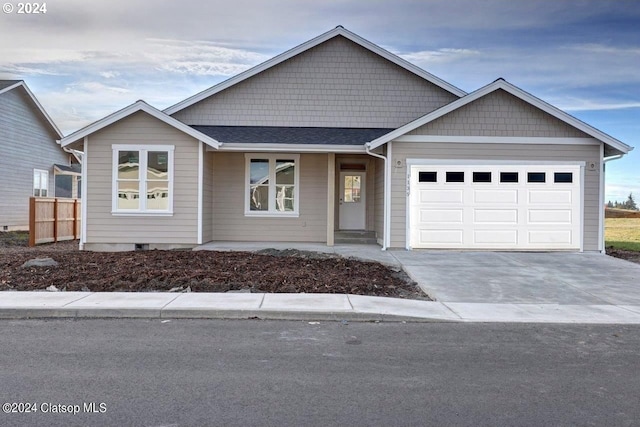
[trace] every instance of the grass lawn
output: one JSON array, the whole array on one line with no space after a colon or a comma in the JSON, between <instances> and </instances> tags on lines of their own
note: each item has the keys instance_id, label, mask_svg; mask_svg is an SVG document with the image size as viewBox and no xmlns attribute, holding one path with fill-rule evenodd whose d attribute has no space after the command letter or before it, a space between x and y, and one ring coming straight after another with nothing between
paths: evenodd
<instances>
[{"instance_id":1,"label":"grass lawn","mask_svg":"<svg viewBox=\"0 0 640 427\"><path fill-rule=\"evenodd\" d=\"M617 249L621 249L635 251L640 251L640 218L605 218L605 244L607 248L611 246Z\"/></svg>"}]
</instances>

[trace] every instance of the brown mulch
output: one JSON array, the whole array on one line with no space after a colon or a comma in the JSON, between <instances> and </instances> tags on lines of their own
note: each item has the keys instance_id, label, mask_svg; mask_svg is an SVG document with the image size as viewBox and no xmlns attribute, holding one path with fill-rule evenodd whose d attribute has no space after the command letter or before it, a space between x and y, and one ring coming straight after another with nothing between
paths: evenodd
<instances>
[{"instance_id":1,"label":"brown mulch","mask_svg":"<svg viewBox=\"0 0 640 427\"><path fill-rule=\"evenodd\" d=\"M613 247L609 247L605 249L607 254L608 255L619 258L636 263L640 263L640 252L635 251L631 251L619 249L614 249Z\"/></svg>"},{"instance_id":2,"label":"brown mulch","mask_svg":"<svg viewBox=\"0 0 640 427\"><path fill-rule=\"evenodd\" d=\"M281 251L270 249L260 253L175 250L171 251L105 252L77 251L77 242L65 242L28 248L20 244L0 243L0 290L43 290L52 285L63 291L182 291L188 289L194 292L222 292L243 290L247 292L294 293L343 293L429 300L427 295L399 269L395 269L373 262L365 262L332 255L292 250ZM60 264L55 267L36 267L22 268L22 264L30 259L50 257Z\"/></svg>"}]
</instances>

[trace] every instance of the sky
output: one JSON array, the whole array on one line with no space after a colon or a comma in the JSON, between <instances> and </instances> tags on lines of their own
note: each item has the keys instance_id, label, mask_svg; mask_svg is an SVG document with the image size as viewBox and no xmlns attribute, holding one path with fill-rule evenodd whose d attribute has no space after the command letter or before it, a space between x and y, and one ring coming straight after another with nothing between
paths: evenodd
<instances>
[{"instance_id":1,"label":"sky","mask_svg":"<svg viewBox=\"0 0 640 427\"><path fill-rule=\"evenodd\" d=\"M640 1L634 0L296 0L109 0L105 1L55 0L46 2L46 13L19 14L16 0L3 0L3 11L0 15L0 79L24 79L65 135L141 99L161 110L340 25L469 93L500 77L637 149L623 158L608 163L605 200L624 201L631 191L640 202ZM7 14L7 3L14 8Z\"/></svg>"}]
</instances>

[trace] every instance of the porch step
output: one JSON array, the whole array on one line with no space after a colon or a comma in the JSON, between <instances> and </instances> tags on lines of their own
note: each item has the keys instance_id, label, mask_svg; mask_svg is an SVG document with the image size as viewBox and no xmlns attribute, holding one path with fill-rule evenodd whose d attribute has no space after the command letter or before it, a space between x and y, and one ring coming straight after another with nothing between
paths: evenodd
<instances>
[{"instance_id":1,"label":"porch step","mask_svg":"<svg viewBox=\"0 0 640 427\"><path fill-rule=\"evenodd\" d=\"M375 231L359 231L336 231L334 235L334 242L337 244L377 244L376 235Z\"/></svg>"}]
</instances>

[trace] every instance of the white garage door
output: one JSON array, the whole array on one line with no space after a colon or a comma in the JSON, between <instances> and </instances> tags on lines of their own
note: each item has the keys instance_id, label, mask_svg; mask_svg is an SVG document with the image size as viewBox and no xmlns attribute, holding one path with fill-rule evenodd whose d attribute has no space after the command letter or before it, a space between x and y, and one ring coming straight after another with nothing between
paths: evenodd
<instances>
[{"instance_id":1,"label":"white garage door","mask_svg":"<svg viewBox=\"0 0 640 427\"><path fill-rule=\"evenodd\" d=\"M547 249L580 250L582 226L581 215L581 165L509 165L505 164L479 165L439 165L412 165L410 169L410 206L409 231L411 248L439 248L541 250Z\"/></svg>"}]
</instances>

